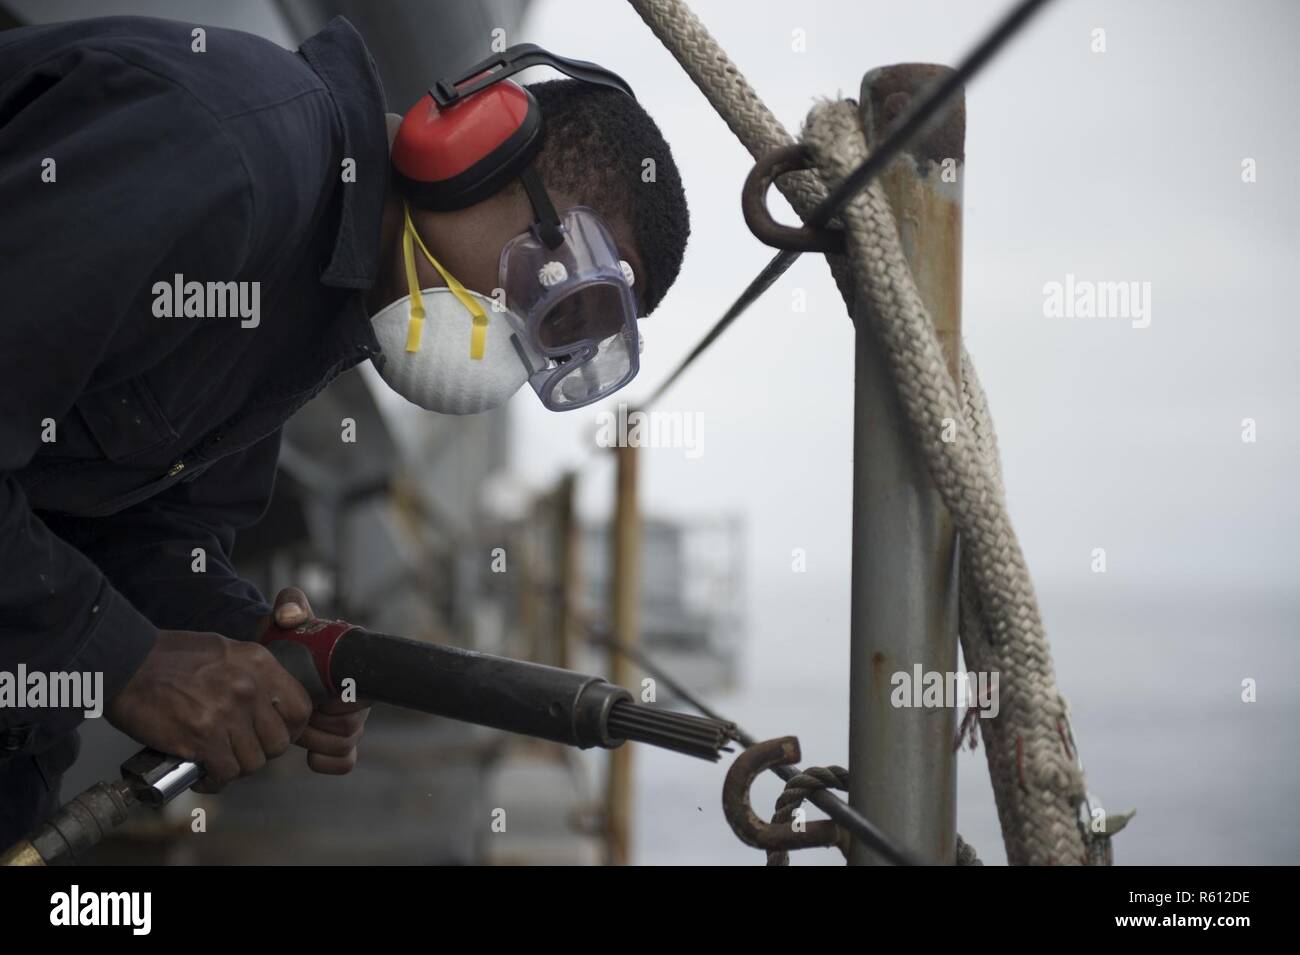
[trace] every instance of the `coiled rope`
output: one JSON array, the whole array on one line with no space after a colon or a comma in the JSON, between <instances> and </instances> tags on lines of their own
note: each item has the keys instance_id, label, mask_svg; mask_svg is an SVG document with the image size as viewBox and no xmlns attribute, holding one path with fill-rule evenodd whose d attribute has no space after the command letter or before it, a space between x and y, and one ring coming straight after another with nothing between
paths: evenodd
<instances>
[{"instance_id":1,"label":"coiled rope","mask_svg":"<svg viewBox=\"0 0 1300 955\"><path fill-rule=\"evenodd\" d=\"M844 767L834 765L826 767L808 767L787 781L784 789L776 802L775 810L771 820L771 825L793 825L795 811L818 790L830 789L847 792L849 788L849 772ZM955 848L955 859L958 866L983 866L974 849L957 834ZM781 849L768 849L766 854L767 866L789 866L789 852ZM841 847L846 846L841 830Z\"/></svg>"},{"instance_id":2,"label":"coiled rope","mask_svg":"<svg viewBox=\"0 0 1300 955\"><path fill-rule=\"evenodd\" d=\"M944 356L901 249L892 211L879 184L872 183L843 208L840 215L848 242L849 260L827 258L851 314L856 297L871 304L870 315L910 424L937 487L961 536L960 638L968 669L1000 673L1000 712L997 718L980 720L1008 861L1012 864L1086 864L1101 857L1080 820L1080 807L1086 803L1086 786L1069 725L1068 708L1056 685L1050 651L1030 574L1007 511L994 429L987 402L969 355L961 349L961 391L947 370ZM681 0L628 0L755 158L793 141L719 45ZM803 218L835 187L869 152L854 102L819 103L808 116L803 137L819 172L783 176L776 183ZM957 423L955 441L943 441L945 418Z\"/></svg>"},{"instance_id":3,"label":"coiled rope","mask_svg":"<svg viewBox=\"0 0 1300 955\"><path fill-rule=\"evenodd\" d=\"M847 792L849 785L849 772L843 767L833 765L828 767L808 767L787 781L785 788L777 799L771 825L789 826L793 824L795 811L817 790L832 789ZM789 866L789 852L781 849L767 849L766 854L767 866ZM847 851L847 846L842 829L840 833L842 851Z\"/></svg>"}]
</instances>

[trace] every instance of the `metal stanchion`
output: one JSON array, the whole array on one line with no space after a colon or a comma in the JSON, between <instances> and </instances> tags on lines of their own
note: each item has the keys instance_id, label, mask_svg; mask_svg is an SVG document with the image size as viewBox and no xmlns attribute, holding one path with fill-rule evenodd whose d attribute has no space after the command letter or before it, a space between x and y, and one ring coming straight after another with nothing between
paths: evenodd
<instances>
[{"instance_id":1,"label":"metal stanchion","mask_svg":"<svg viewBox=\"0 0 1300 955\"><path fill-rule=\"evenodd\" d=\"M850 805L926 863L955 862L955 709L893 705L894 674L905 674L909 688L919 674L955 672L957 665L958 556L955 532L899 404L868 303L859 303L856 315L856 356L850 702ZM903 149L879 177L898 222L903 249L956 375L960 335L962 176L964 161L964 100L958 97L937 122ZM874 148L913 100L952 71L945 67L909 63L873 70L863 80L860 102L869 143ZM868 847L855 842L849 860L854 864L881 864L884 860Z\"/></svg>"},{"instance_id":2,"label":"metal stanchion","mask_svg":"<svg viewBox=\"0 0 1300 955\"><path fill-rule=\"evenodd\" d=\"M638 447L622 446L615 449L617 463L615 511L611 539L612 558L611 607L612 639L624 650L632 649L637 644L639 621L640 542L641 534L638 494ZM630 863L632 800L632 751L626 745L610 752L606 806L607 864L620 865ZM628 653L613 652L610 658L610 679L631 686L633 670Z\"/></svg>"}]
</instances>

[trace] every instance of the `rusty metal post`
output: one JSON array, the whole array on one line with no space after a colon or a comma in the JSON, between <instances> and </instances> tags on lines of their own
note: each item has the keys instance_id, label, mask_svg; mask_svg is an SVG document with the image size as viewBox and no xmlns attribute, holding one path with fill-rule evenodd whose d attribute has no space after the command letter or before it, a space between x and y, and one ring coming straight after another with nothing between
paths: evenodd
<instances>
[{"instance_id":1,"label":"rusty metal post","mask_svg":"<svg viewBox=\"0 0 1300 955\"><path fill-rule=\"evenodd\" d=\"M555 658L553 665L563 668L570 668L580 612L581 593L580 564L580 543L575 511L575 474L566 471L556 488L556 518L558 585Z\"/></svg>"},{"instance_id":2,"label":"rusty metal post","mask_svg":"<svg viewBox=\"0 0 1300 955\"><path fill-rule=\"evenodd\" d=\"M918 673L952 674L957 668L958 554L954 529L904 417L873 324L870 308L863 302L856 313L853 541L851 627L850 804L923 861L951 864L955 861L956 709L893 706L894 674L904 674L909 689ZM900 153L879 179L894 210L907 260L956 376L960 336L962 181L964 170L965 100L958 98L935 125ZM903 64L875 69L864 77L859 100L869 145L877 145L901 113L949 68L924 64ZM879 855L856 842L849 857L852 864L880 864Z\"/></svg>"},{"instance_id":3,"label":"rusty metal post","mask_svg":"<svg viewBox=\"0 0 1300 955\"><path fill-rule=\"evenodd\" d=\"M621 648L632 649L638 643L641 534L638 494L638 449L634 446L616 447L616 485L615 506L611 539L612 563L610 606L612 638ZM606 802L607 864L624 865L631 860L632 775L632 747L624 745L610 752ZM629 656L625 653L612 652L610 656L610 681L617 685L631 687L634 676Z\"/></svg>"},{"instance_id":4,"label":"rusty metal post","mask_svg":"<svg viewBox=\"0 0 1300 955\"><path fill-rule=\"evenodd\" d=\"M528 525L528 533L532 546L528 553L532 587L536 594L534 651L529 659L551 666L566 666L565 627L569 612L565 573L565 541L567 513L566 484L562 479L553 489L535 499Z\"/></svg>"},{"instance_id":5,"label":"rusty metal post","mask_svg":"<svg viewBox=\"0 0 1300 955\"><path fill-rule=\"evenodd\" d=\"M520 646L514 651L525 658L536 661L541 650L540 632L541 600L539 600L535 554L534 527L538 513L538 506L535 500L531 506L527 520L522 527L516 529L513 534L515 542L510 548L518 572L519 588L518 593L520 628Z\"/></svg>"}]
</instances>

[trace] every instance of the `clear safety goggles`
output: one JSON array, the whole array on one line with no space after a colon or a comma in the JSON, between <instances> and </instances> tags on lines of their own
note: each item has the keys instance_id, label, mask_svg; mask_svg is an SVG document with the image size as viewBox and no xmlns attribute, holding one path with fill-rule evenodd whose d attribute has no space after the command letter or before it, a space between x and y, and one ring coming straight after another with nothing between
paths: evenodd
<instances>
[{"instance_id":1,"label":"clear safety goggles","mask_svg":"<svg viewBox=\"0 0 1300 955\"><path fill-rule=\"evenodd\" d=\"M558 218L560 242L546 243L536 227L510 241L502 250L499 268L500 287L505 291L507 313L523 346L520 353L530 370L529 382L545 406L554 411L572 410L593 403L625 386L638 373L640 347L632 268L620 258L612 233L601 217L591 209L579 205Z\"/></svg>"}]
</instances>

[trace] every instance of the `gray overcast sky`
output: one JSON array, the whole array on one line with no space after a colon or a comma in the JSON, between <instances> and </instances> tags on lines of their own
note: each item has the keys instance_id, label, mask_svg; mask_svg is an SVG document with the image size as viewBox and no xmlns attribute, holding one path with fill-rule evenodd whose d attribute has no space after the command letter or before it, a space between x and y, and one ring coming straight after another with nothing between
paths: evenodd
<instances>
[{"instance_id":1,"label":"gray overcast sky","mask_svg":"<svg viewBox=\"0 0 1300 955\"><path fill-rule=\"evenodd\" d=\"M1017 525L1040 581L1084 586L1092 547L1106 547L1112 575L1138 588L1185 584L1276 589L1294 583L1298 438L1293 407L1298 388L1290 363L1300 341L1289 280L1297 250L1296 128L1290 96L1300 86L1294 49L1300 9L1284 2L1054 3L968 90L964 297L965 335L994 405ZM772 290L664 400L663 409L704 413L704 455L695 461L672 449L647 452L645 491L653 510L681 514L739 507L753 522L756 572L787 577L790 548L806 547L813 568L847 573L852 381L851 328L824 264L808 256ZM539 0L525 22L523 38L618 67L659 121L679 157L693 214L693 238L680 282L647 324L642 379L628 392L644 395L714 320L771 254L744 229L737 197L750 159L627 5ZM986 2L700 2L692 6L787 127L796 130L816 96L855 95L862 73L877 65L907 61L953 62L1006 5ZM1136 330L1124 319L1044 318L1042 286L1069 273L1085 280L1151 282L1151 326ZM543 464L580 456L593 415L547 415L527 392L515 400L519 471L535 482ZM1242 444L1241 420L1257 419L1259 442ZM1257 160L1258 182L1241 182L1242 158ZM1089 52L1094 27L1106 29L1107 52ZM795 288L808 292L807 314L791 309ZM807 52L790 49L794 29L806 30ZM597 487L589 503L605 506Z\"/></svg>"}]
</instances>

